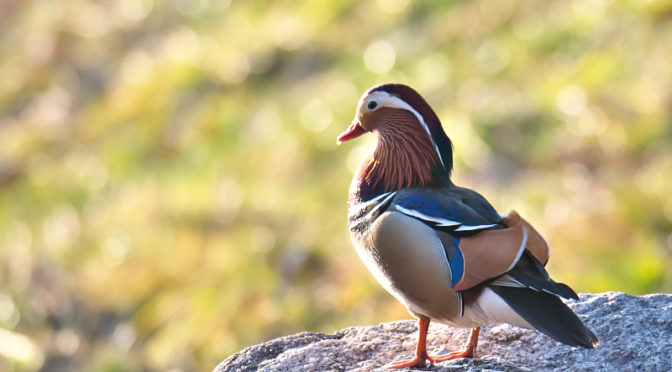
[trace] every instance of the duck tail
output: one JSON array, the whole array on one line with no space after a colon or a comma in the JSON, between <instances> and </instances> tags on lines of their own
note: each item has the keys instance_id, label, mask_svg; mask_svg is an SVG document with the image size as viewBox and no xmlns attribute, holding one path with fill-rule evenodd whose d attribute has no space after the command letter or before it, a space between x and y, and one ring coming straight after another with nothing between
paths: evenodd
<instances>
[{"instance_id":1,"label":"duck tail","mask_svg":"<svg viewBox=\"0 0 672 372\"><path fill-rule=\"evenodd\" d=\"M517 313L532 326L541 332L558 341L571 346L579 346L591 349L599 345L600 340L591 330L587 328L574 312L568 307L555 295L545 292L540 292L529 288L494 286L489 287L498 295Z\"/></svg>"}]
</instances>

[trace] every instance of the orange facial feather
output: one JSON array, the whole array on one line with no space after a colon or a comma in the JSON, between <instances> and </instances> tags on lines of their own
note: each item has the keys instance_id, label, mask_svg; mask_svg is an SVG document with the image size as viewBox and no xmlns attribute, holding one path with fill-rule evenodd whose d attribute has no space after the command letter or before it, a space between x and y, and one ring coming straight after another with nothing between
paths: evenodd
<instances>
[{"instance_id":1,"label":"orange facial feather","mask_svg":"<svg viewBox=\"0 0 672 372\"><path fill-rule=\"evenodd\" d=\"M363 175L366 182L374 188L379 186L381 182L384 192L402 188L426 185L432 178L432 170L439 159L428 134L421 126L414 115L402 110L390 108L381 108L371 115L367 121L374 123L373 130L378 132L378 143L370 160L367 165Z\"/></svg>"}]
</instances>

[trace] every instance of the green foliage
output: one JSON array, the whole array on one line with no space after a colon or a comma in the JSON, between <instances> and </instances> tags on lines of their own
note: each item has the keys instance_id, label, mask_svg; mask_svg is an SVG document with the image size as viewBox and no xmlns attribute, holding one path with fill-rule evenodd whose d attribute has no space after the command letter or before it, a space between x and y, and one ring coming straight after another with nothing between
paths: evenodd
<instances>
[{"instance_id":1,"label":"green foliage","mask_svg":"<svg viewBox=\"0 0 672 372\"><path fill-rule=\"evenodd\" d=\"M672 290L672 182L672 23L670 2L614 0L526 2L507 1L411 2L407 0L349 1L87 1L9 0L0 5L0 354L0 371L56 370L121 371L132 370L208 370L240 348L273 337L304 330L330 332L342 327L409 317L368 275L348 241L344 202L353 170L373 141L371 136L336 147L335 137L350 123L358 97L373 84L396 81L412 84L433 104L456 148L456 183L479 189L501 212L516 208L546 235L553 249L550 272L580 291L625 291L636 294Z\"/></svg>"}]
</instances>

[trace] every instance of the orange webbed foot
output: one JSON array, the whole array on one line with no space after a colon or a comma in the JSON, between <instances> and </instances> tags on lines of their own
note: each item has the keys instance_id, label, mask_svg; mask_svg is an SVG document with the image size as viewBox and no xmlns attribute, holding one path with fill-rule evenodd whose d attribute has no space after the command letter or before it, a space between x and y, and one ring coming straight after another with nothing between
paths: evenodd
<instances>
[{"instance_id":1,"label":"orange webbed foot","mask_svg":"<svg viewBox=\"0 0 672 372\"><path fill-rule=\"evenodd\" d=\"M439 362L461 358L473 358L474 354L474 350L469 348L465 349L466 350L452 352L447 354L431 356L432 360L435 362Z\"/></svg>"},{"instance_id":2,"label":"orange webbed foot","mask_svg":"<svg viewBox=\"0 0 672 372\"><path fill-rule=\"evenodd\" d=\"M452 352L444 355L432 356L431 358L434 362L438 362L460 358L473 358L477 345L478 338L480 331L480 326L472 329L468 342L467 346L464 350Z\"/></svg>"},{"instance_id":3,"label":"orange webbed foot","mask_svg":"<svg viewBox=\"0 0 672 372\"><path fill-rule=\"evenodd\" d=\"M420 317L418 321L419 334L418 337L418 342L416 350L415 358L411 360L389 363L382 368L389 369L409 368L418 367L425 367L427 359L432 363L434 363L434 359L427 354L426 343L426 339L430 321L428 317Z\"/></svg>"},{"instance_id":4,"label":"orange webbed foot","mask_svg":"<svg viewBox=\"0 0 672 372\"><path fill-rule=\"evenodd\" d=\"M432 363L435 363L434 358L429 356L419 357L416 356L415 358L410 360L398 362L394 362L386 365L382 368L389 369L411 368L418 367L426 367L426 360L428 360Z\"/></svg>"}]
</instances>

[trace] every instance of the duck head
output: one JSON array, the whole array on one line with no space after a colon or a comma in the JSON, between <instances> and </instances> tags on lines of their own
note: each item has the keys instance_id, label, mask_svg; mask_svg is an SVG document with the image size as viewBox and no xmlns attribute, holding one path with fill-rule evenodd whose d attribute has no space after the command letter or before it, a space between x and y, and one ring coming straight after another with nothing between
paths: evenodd
<instances>
[{"instance_id":1,"label":"duck head","mask_svg":"<svg viewBox=\"0 0 672 372\"><path fill-rule=\"evenodd\" d=\"M357 106L355 117L350 125L336 140L340 144L369 132L376 134L378 141L374 151L370 158L364 161L357 175L361 183L360 187L376 194L393 190L428 185L432 183L450 182L450 174L453 165L452 154L452 144L444 132L437 115L424 98L409 86L401 84L383 84L369 89L360 99Z\"/></svg>"}]
</instances>

